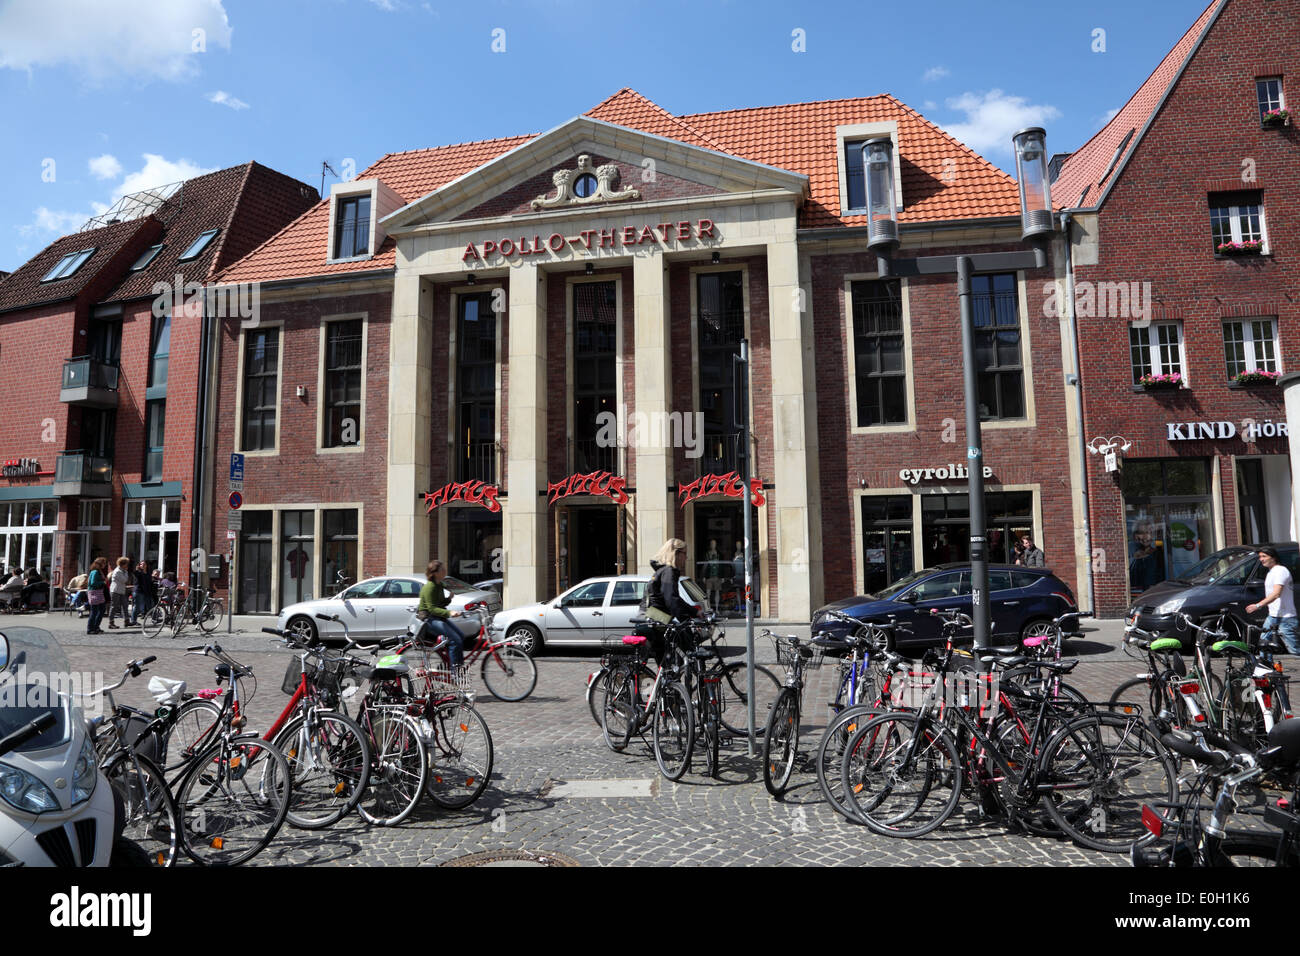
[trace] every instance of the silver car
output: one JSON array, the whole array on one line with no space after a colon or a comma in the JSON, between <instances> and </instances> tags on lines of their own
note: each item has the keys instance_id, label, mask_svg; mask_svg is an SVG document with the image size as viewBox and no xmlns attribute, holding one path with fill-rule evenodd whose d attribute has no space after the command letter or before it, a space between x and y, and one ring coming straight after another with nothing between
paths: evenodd
<instances>
[{"instance_id":1,"label":"silver car","mask_svg":"<svg viewBox=\"0 0 1300 956\"><path fill-rule=\"evenodd\" d=\"M300 634L309 639L342 640L345 631L341 625L319 620L316 614L337 615L347 623L348 632L354 641L363 642L405 633L418 605L420 590L427 580L419 575L389 575L367 579L349 587L334 597L293 604L280 611L276 627ZM468 603L487 602L489 614L496 614L502 608L500 594L474 587L448 575L441 583L452 594L449 609L463 610ZM451 619L468 639L478 633L480 623L475 615Z\"/></svg>"},{"instance_id":2,"label":"silver car","mask_svg":"<svg viewBox=\"0 0 1300 956\"><path fill-rule=\"evenodd\" d=\"M643 574L588 578L553 599L501 612L495 616L493 623L506 637L515 639L523 650L534 656L545 646L598 646L605 637L619 637L633 632L632 618L638 615L651 575ZM682 599L695 607L710 610L705 592L692 580L683 576L679 582L679 593Z\"/></svg>"}]
</instances>

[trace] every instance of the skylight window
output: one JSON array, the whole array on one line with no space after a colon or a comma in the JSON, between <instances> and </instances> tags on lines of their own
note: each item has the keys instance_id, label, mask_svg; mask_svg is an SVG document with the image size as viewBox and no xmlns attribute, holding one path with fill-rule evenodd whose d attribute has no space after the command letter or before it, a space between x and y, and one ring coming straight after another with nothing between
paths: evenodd
<instances>
[{"instance_id":1,"label":"skylight window","mask_svg":"<svg viewBox=\"0 0 1300 956\"><path fill-rule=\"evenodd\" d=\"M46 282L54 281L70 277L94 254L97 248L93 247L65 255L59 261L44 277L41 281Z\"/></svg>"},{"instance_id":2,"label":"skylight window","mask_svg":"<svg viewBox=\"0 0 1300 956\"><path fill-rule=\"evenodd\" d=\"M145 250L144 252L131 268L131 271L138 271L148 266L157 256L163 247L163 244L157 244Z\"/></svg>"},{"instance_id":3,"label":"skylight window","mask_svg":"<svg viewBox=\"0 0 1300 956\"><path fill-rule=\"evenodd\" d=\"M217 234L219 230L213 229L201 233L185 251L181 255L178 261L187 261L196 258L203 253L212 240Z\"/></svg>"},{"instance_id":4,"label":"skylight window","mask_svg":"<svg viewBox=\"0 0 1300 956\"><path fill-rule=\"evenodd\" d=\"M1105 183L1115 168L1123 154L1125 149L1136 132L1135 128L1131 128L1125 136L1117 148L1107 168L1099 181L1099 185Z\"/></svg>"}]
</instances>

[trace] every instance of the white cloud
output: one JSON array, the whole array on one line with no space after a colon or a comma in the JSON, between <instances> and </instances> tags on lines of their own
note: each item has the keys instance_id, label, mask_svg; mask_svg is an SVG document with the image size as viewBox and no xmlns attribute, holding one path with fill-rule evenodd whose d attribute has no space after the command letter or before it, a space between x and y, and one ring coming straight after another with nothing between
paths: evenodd
<instances>
[{"instance_id":1,"label":"white cloud","mask_svg":"<svg viewBox=\"0 0 1300 956\"><path fill-rule=\"evenodd\" d=\"M219 90L205 95L209 102L227 106L236 111L249 108L249 104L230 94L222 90Z\"/></svg>"},{"instance_id":2,"label":"white cloud","mask_svg":"<svg viewBox=\"0 0 1300 956\"><path fill-rule=\"evenodd\" d=\"M925 100L923 104L923 109L928 112L932 111L937 109L937 103L932 100Z\"/></svg>"},{"instance_id":3,"label":"white cloud","mask_svg":"<svg viewBox=\"0 0 1300 956\"><path fill-rule=\"evenodd\" d=\"M90 216L84 212L77 212L54 210L41 206L34 211L32 222L17 227L19 233L26 239L37 237L52 238L78 230Z\"/></svg>"},{"instance_id":4,"label":"white cloud","mask_svg":"<svg viewBox=\"0 0 1300 956\"><path fill-rule=\"evenodd\" d=\"M96 178L104 180L117 178L121 173L123 168L120 162L112 154L105 154L88 161L89 170Z\"/></svg>"},{"instance_id":5,"label":"white cloud","mask_svg":"<svg viewBox=\"0 0 1300 956\"><path fill-rule=\"evenodd\" d=\"M1097 128L1103 127L1107 124L1119 113L1121 108L1114 108L1106 111L1097 121Z\"/></svg>"},{"instance_id":6,"label":"white cloud","mask_svg":"<svg viewBox=\"0 0 1300 956\"><path fill-rule=\"evenodd\" d=\"M1026 98L1004 94L999 88L982 94L970 92L946 100L947 107L966 113L966 122L945 125L945 131L981 154L1011 152L1011 135L1024 127L1041 126L1062 115L1057 108L1046 104L1038 105L1030 104Z\"/></svg>"},{"instance_id":7,"label":"white cloud","mask_svg":"<svg viewBox=\"0 0 1300 956\"><path fill-rule=\"evenodd\" d=\"M137 0L12 0L0 6L0 67L29 71L39 67L66 66L93 82L121 75L156 77L174 81L197 75L203 55L219 46L229 50L232 32L221 0L167 0L160 2Z\"/></svg>"},{"instance_id":8,"label":"white cloud","mask_svg":"<svg viewBox=\"0 0 1300 956\"><path fill-rule=\"evenodd\" d=\"M940 66L936 66L929 69L923 74L923 82L933 82L946 77L950 75L950 71L946 67Z\"/></svg>"},{"instance_id":9,"label":"white cloud","mask_svg":"<svg viewBox=\"0 0 1300 956\"><path fill-rule=\"evenodd\" d=\"M394 0L369 0L373 5L386 12L393 12L397 9Z\"/></svg>"},{"instance_id":10,"label":"white cloud","mask_svg":"<svg viewBox=\"0 0 1300 956\"><path fill-rule=\"evenodd\" d=\"M215 170L215 168L203 168L187 159L171 161L159 155L146 153L142 155L145 163L141 169L128 174L114 190L113 195L114 200L124 195L195 177Z\"/></svg>"}]
</instances>

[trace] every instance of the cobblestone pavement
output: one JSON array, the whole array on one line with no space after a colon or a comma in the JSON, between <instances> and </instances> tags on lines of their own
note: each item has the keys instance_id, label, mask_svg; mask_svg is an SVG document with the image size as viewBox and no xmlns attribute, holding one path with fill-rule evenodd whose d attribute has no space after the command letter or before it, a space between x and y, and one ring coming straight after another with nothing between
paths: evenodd
<instances>
[{"instance_id":1,"label":"cobblestone pavement","mask_svg":"<svg viewBox=\"0 0 1300 956\"><path fill-rule=\"evenodd\" d=\"M274 865L437 865L473 853L505 849L560 853L586 865L689 864L782 864L1127 866L1127 857L1083 850L1066 841L1008 834L997 824L976 820L968 798L948 825L923 839L885 839L844 821L824 803L814 775L798 769L784 801L773 800L763 787L758 759L748 757L743 739L724 749L721 781L703 778L699 757L682 781L673 784L660 777L647 740L618 755L608 750L583 698L586 678L598 665L594 657L572 653L541 657L536 691L524 702L504 703L481 691L478 705L493 734L495 757L491 787L473 807L461 812L442 811L426 800L403 826L389 829L367 827L354 815L327 832L305 832L286 827L255 863ZM202 642L197 632L149 641L136 630L89 638L82 622L34 616L0 624L46 626L59 635L75 671L98 671L114 682L130 658L157 654L149 673L184 678L194 688L213 685L212 661L184 654L184 645ZM266 619L239 618L242 633L214 637L239 660L254 667L259 681L248 712L251 727L265 729L288 700L279 689L289 653L256 631ZM1088 695L1105 699L1119 682L1142 668L1117 650L1121 623L1093 622L1086 636L1069 649L1082 660L1070 680ZM814 749L824 726L833 669L810 672L801 748ZM151 706L144 679L129 683L118 701ZM761 642L759 661L772 658L770 642ZM728 642L742 645L744 635L731 630ZM601 786L565 786L581 781L605 781Z\"/></svg>"}]
</instances>

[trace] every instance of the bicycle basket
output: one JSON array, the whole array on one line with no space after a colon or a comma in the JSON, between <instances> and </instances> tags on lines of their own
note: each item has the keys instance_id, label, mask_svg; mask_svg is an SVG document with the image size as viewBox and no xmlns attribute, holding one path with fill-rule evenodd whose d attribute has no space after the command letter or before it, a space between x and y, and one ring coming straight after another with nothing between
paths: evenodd
<instances>
[{"instance_id":1,"label":"bicycle basket","mask_svg":"<svg viewBox=\"0 0 1300 956\"><path fill-rule=\"evenodd\" d=\"M281 689L284 694L292 696L297 691L303 670L302 658L296 654L290 657L282 682Z\"/></svg>"},{"instance_id":2,"label":"bicycle basket","mask_svg":"<svg viewBox=\"0 0 1300 956\"><path fill-rule=\"evenodd\" d=\"M784 638L772 636L777 662L788 671L794 670L796 655L802 657L804 669L817 669L823 665L825 657L822 651L818 646L807 643L801 643L797 649Z\"/></svg>"}]
</instances>

